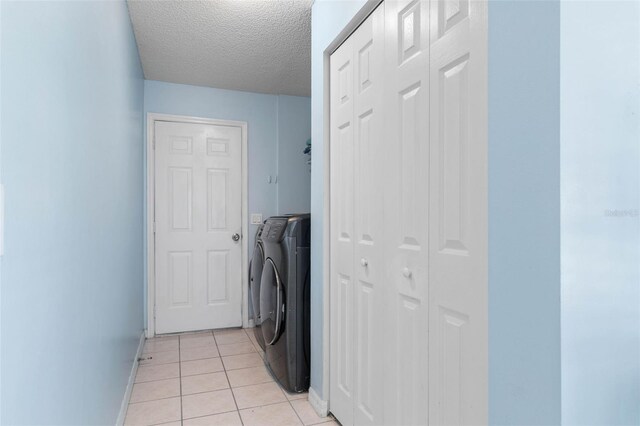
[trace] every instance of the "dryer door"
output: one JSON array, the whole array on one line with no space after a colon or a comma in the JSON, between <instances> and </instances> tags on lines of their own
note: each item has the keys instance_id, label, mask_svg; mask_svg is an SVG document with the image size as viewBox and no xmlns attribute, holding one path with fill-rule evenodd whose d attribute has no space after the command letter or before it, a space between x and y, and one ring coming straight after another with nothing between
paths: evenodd
<instances>
[{"instance_id":1,"label":"dryer door","mask_svg":"<svg viewBox=\"0 0 640 426\"><path fill-rule=\"evenodd\" d=\"M252 306L254 317L255 325L258 326L261 324L260 309L260 290L261 278L263 270L264 260L264 252L262 246L259 242L255 247L250 267L250 279L249 283L250 289L250 299Z\"/></svg>"},{"instance_id":2,"label":"dryer door","mask_svg":"<svg viewBox=\"0 0 640 426\"><path fill-rule=\"evenodd\" d=\"M274 345L282 333L284 328L284 315L285 311L284 300L284 288L272 258L267 258L264 265L260 287L260 310L262 323L261 326L266 345Z\"/></svg>"}]
</instances>

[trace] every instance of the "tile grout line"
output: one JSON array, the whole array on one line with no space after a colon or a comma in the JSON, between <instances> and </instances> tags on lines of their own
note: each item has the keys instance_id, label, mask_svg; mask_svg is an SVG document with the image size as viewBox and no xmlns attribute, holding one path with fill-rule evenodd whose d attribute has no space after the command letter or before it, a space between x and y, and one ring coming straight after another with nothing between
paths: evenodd
<instances>
[{"instance_id":1,"label":"tile grout line","mask_svg":"<svg viewBox=\"0 0 640 426\"><path fill-rule=\"evenodd\" d=\"M182 392L180 391L181 395L177 396L170 396L143 401L135 402L130 402L129 405L134 404L139 404L147 402L163 400L172 399L178 397L185 396L189 396L222 391L227 390L231 390L240 388L244 388L252 386L262 385L270 383L274 383L279 386L276 381L273 380L269 382L256 383L247 385L236 386L225 388L208 390L204 391L196 392L191 393L182 395ZM305 398L289 399L287 397L287 401L292 402L302 400ZM257 407L282 403L286 401L281 401L279 402L266 404L258 406ZM223 373L223 371L212 373L203 373L208 374ZM158 381L167 380L171 380L175 378L169 379L162 379ZM186 376L184 377L195 377L196 375ZM230 383L227 376L227 381L230 385ZM142 382L145 383L153 383L151 382ZM254 407L246 407L249 408L256 408ZM230 370L233 371L238 371L236 370Z\"/></svg>"},{"instance_id":2,"label":"tile grout line","mask_svg":"<svg viewBox=\"0 0 640 426\"><path fill-rule=\"evenodd\" d=\"M206 417L215 416L222 414L225 414L237 412L239 413L239 410L232 410L228 411L225 411L214 414L209 414L198 416L192 417L183 420L189 420L202 418ZM253 407L248 407L242 410L247 410L260 408L277 405L283 404L285 402L274 402L276 403L271 403ZM314 426L328 423L336 419L332 416L327 416L327 420L319 423L314 423ZM296 415L299 417L296 411ZM239 415L240 419L242 417ZM304 423L303 421L303 425L305 425ZM294 411L295 413L295 408ZM241 421L242 423L242 418Z\"/></svg>"},{"instance_id":3,"label":"tile grout line","mask_svg":"<svg viewBox=\"0 0 640 426\"><path fill-rule=\"evenodd\" d=\"M172 352L176 350L177 349L169 349L167 350L156 350L147 352L143 352L141 355L142 357L159 353L163 353Z\"/></svg>"},{"instance_id":4,"label":"tile grout line","mask_svg":"<svg viewBox=\"0 0 640 426\"><path fill-rule=\"evenodd\" d=\"M182 395L182 390L180 396L189 396L202 394L206 393L217 392L227 390L231 390L240 388L244 388L252 386L262 385L270 383L274 383L279 386L277 382L273 380L267 382L263 382L245 385L235 386L231 386L227 375L227 382L230 386L226 388L215 389L196 392L191 393ZM177 396L171 396L169 397L164 397L150 400L146 401L142 401L133 403L134 404L153 401L169 399L175 398ZM200 375L204 375L221 373L225 373L225 371L218 371L220 372L208 373L204 373L196 375L184 376L187 377L195 377ZM299 398L290 401L302 400L304 398ZM173 378L169 379L162 379L157 381L168 380L172 380ZM145 383L153 383L151 382L142 382ZM233 371L239 371L237 370L230 370ZM270 403L265 405L271 405ZM247 408L253 408L252 406ZM288 402L290 400L287 398ZM281 403L285 401L281 401Z\"/></svg>"},{"instance_id":5,"label":"tile grout line","mask_svg":"<svg viewBox=\"0 0 640 426\"><path fill-rule=\"evenodd\" d=\"M219 413L213 414L209 414L200 416L192 417L183 420L190 420L203 418L207 417L214 416L236 412L238 412L238 410L232 410L228 411L224 411Z\"/></svg>"},{"instance_id":6,"label":"tile grout line","mask_svg":"<svg viewBox=\"0 0 640 426\"><path fill-rule=\"evenodd\" d=\"M129 408L133 405L143 404L157 401L171 399L175 398L175 396L148 400L141 401L135 402L131 402L132 394L129 399L127 406L127 413L128 415ZM166 380L172 380L175 378L166 378L164 379L160 379L141 382L136 382L134 378L134 386L137 385L156 382ZM166 424L167 422L156 424L159 425ZM148 339L145 339L145 346L146 346ZM125 423L126 421L126 414L125 416ZM157 364L160 365L166 365L164 364ZM179 376L177 380L180 380ZM137 379L137 373L136 376Z\"/></svg>"},{"instance_id":7,"label":"tile grout line","mask_svg":"<svg viewBox=\"0 0 640 426\"><path fill-rule=\"evenodd\" d=\"M305 424L304 422L296 410L294 406L293 408L292 401L288 399L287 400L291 408L299 420L301 424L302 425L304 426ZM286 398L286 395L285 396Z\"/></svg>"},{"instance_id":8,"label":"tile grout line","mask_svg":"<svg viewBox=\"0 0 640 426\"><path fill-rule=\"evenodd\" d=\"M169 397L164 397L150 400L142 401L131 403L129 403L129 405L133 405L142 404L146 403L151 402L166 400L178 398L180 398L180 396L171 396Z\"/></svg>"},{"instance_id":9,"label":"tile grout line","mask_svg":"<svg viewBox=\"0 0 640 426\"><path fill-rule=\"evenodd\" d=\"M283 393L285 397L291 408L302 425L306 425L291 402L296 401L300 399L291 399L288 397L286 392L280 386L277 382L278 381L273 380L278 386ZM257 344L257 340L255 343L251 338L251 336L248 336L252 344L256 350L257 353L262 352L262 348ZM246 330L244 331L248 334L250 333Z\"/></svg>"},{"instance_id":10,"label":"tile grout line","mask_svg":"<svg viewBox=\"0 0 640 426\"><path fill-rule=\"evenodd\" d=\"M229 380L226 367L223 362L223 369L226 378L229 385L229 389L231 393L232 397L234 401L234 405L236 406L236 411L240 420L242 426L243 425L244 426L244 423L235 397L235 393L234 393ZM219 352L218 344L216 339L215 338L215 334L212 332L216 346Z\"/></svg>"},{"instance_id":11,"label":"tile grout line","mask_svg":"<svg viewBox=\"0 0 640 426\"><path fill-rule=\"evenodd\" d=\"M301 425L304 426L305 424L303 420L302 420L300 416L295 409L292 404L292 402L288 397L286 391L282 388L278 382L274 380L274 381L284 396L286 400L296 416L299 420Z\"/></svg>"},{"instance_id":12,"label":"tile grout line","mask_svg":"<svg viewBox=\"0 0 640 426\"><path fill-rule=\"evenodd\" d=\"M285 392L277 382L273 378L272 380L278 387L284 396L289 405L300 422L300 424L304 426L305 424L302 420L292 404L292 401L290 400ZM255 343L252 340L250 335L249 337L249 333L245 328L245 332L255 350L258 352L258 348L257 348ZM266 404L268 405L272 405L279 404L281 403L276 403L272 404ZM267 367L263 365L265 369ZM264 405L260 407L267 406L265 405ZM263 359L263 364L264 362L264 357Z\"/></svg>"},{"instance_id":13,"label":"tile grout line","mask_svg":"<svg viewBox=\"0 0 640 426\"><path fill-rule=\"evenodd\" d=\"M218 356L209 358L194 359L188 361L201 361L215 359L219 359L222 367L222 371L206 372L190 375L184 377L193 377L201 375L212 374L224 372L228 388L232 395L236 409L231 411L227 411L213 414L214 415L236 412L240 420L241 424L245 425L235 396L234 389L267 384L274 382L285 398L285 401L276 402L260 405L253 407L246 407L246 409L255 409L267 406L281 404L287 401L303 426L305 424L299 414L294 407L292 403L299 399L289 399L286 392L272 377L270 381L265 382L248 384L232 387L230 381L228 374L229 371L239 371L262 367L266 368L263 359L261 365L245 366L238 368L228 368L224 361L224 357L237 357L250 355L256 352L260 357L260 352L256 346L256 342L252 340L247 329L242 329L254 351L246 353L242 353L222 356L220 353L220 346L217 341L214 330L209 331L213 339ZM182 379L183 378L182 367L181 347L183 333L176 336L178 339L178 361L180 405L181 409L180 419L181 425L184 425L184 416L182 400L183 396ZM171 377L166 377L139 383L150 383L174 379ZM227 389L216 389L201 392L197 392L188 395L194 395L225 390ZM159 363L157 364L146 364L150 367L173 364L175 363ZM174 397L166 397L148 401L141 401L139 403L169 399ZM209 415L192 417L195 418L207 417ZM238 342L236 343L229 343L229 345L241 343L247 342ZM328 417L327 422L331 421L332 417ZM209 333L201 333L205 336ZM208 346L207 344L200 347Z\"/></svg>"},{"instance_id":14,"label":"tile grout line","mask_svg":"<svg viewBox=\"0 0 640 426\"><path fill-rule=\"evenodd\" d=\"M150 363L141 364L140 367L150 367L164 365L174 364L182 362L180 354L178 355L179 361L168 362ZM186 360L183 362L199 361L203 360L208 359L222 358L223 356L219 355L213 357L199 358ZM228 355L224 355L224 357L227 357L243 355L248 355L257 352L255 351L252 352L242 353ZM197 349L202 347L196 347L194 348L185 348L188 349ZM217 351L218 349L216 344Z\"/></svg>"},{"instance_id":15,"label":"tile grout line","mask_svg":"<svg viewBox=\"0 0 640 426\"><path fill-rule=\"evenodd\" d=\"M135 382L134 384L140 384L151 383L159 381L175 379L176 378L180 379L180 377L178 376L176 377L170 377L158 379L152 380L143 381L139 382Z\"/></svg>"}]
</instances>

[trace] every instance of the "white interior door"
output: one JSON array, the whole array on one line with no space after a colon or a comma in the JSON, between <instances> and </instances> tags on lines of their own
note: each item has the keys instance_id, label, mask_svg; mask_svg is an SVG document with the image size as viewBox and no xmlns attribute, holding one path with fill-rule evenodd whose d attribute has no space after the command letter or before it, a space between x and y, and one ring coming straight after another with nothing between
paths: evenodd
<instances>
[{"instance_id":1,"label":"white interior door","mask_svg":"<svg viewBox=\"0 0 640 426\"><path fill-rule=\"evenodd\" d=\"M428 297L429 287L428 250L429 198L432 193L429 187L429 17L428 1L402 1L386 1L386 15L385 96L386 138L387 142L385 176L385 252L388 292L388 303L384 314L389 331L385 346L387 379L385 383L386 423L397 425L424 425L428 423Z\"/></svg>"},{"instance_id":2,"label":"white interior door","mask_svg":"<svg viewBox=\"0 0 640 426\"><path fill-rule=\"evenodd\" d=\"M331 410L344 426L353 424L354 412L354 356L355 348L353 344L354 332L354 304L353 300L354 288L353 279L354 267L354 173L353 101L354 93L353 82L354 81L352 39L348 39L330 58L331 121L330 134L330 160L331 164L330 173L331 203L330 209L331 261L331 273L330 366L330 380Z\"/></svg>"},{"instance_id":3,"label":"white interior door","mask_svg":"<svg viewBox=\"0 0 640 426\"><path fill-rule=\"evenodd\" d=\"M487 104L486 2L459 0L387 0L378 7L330 57L330 182L331 198L330 409L342 424L439 425L486 424L488 375L487 254Z\"/></svg>"},{"instance_id":4,"label":"white interior door","mask_svg":"<svg viewBox=\"0 0 640 426\"><path fill-rule=\"evenodd\" d=\"M487 83L487 1L431 1L430 72L430 135L431 157L430 162L429 283L430 396L429 400L430 424L447 425L488 424L488 242Z\"/></svg>"},{"instance_id":5,"label":"white interior door","mask_svg":"<svg viewBox=\"0 0 640 426\"><path fill-rule=\"evenodd\" d=\"M156 235L155 278L156 333L166 333L238 326L242 325L242 245L240 240L242 219L242 127L155 121L155 211Z\"/></svg>"},{"instance_id":6,"label":"white interior door","mask_svg":"<svg viewBox=\"0 0 640 426\"><path fill-rule=\"evenodd\" d=\"M352 166L354 171L354 256L355 260L354 283L354 366L354 424L360 425L383 424L383 393L378 391L382 388L385 368L384 352L380 349L385 337L385 317L379 314L384 311L387 301L385 291L385 264L383 254L384 243L383 198L379 192L383 184L386 153L384 134L385 119L383 111L384 18L384 3L376 9L351 37L354 69L354 106L353 126L354 162Z\"/></svg>"},{"instance_id":7,"label":"white interior door","mask_svg":"<svg viewBox=\"0 0 640 426\"><path fill-rule=\"evenodd\" d=\"M384 40L384 5L378 7L341 47L331 57L332 122L331 129L331 176L333 200L331 206L332 228L332 320L331 411L338 416L343 425L352 424L362 425L382 424L384 404L381 390L384 384L385 361L383 349L385 318L379 314L385 310L385 265L382 251L384 246L383 199L380 192L385 176L380 172L385 166L386 150L384 144L383 86Z\"/></svg>"}]
</instances>

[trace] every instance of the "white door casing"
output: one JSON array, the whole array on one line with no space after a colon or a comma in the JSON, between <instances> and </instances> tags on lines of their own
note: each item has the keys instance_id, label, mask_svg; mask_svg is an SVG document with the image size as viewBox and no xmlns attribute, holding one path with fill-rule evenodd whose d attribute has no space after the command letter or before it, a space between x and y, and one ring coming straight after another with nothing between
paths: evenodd
<instances>
[{"instance_id":1,"label":"white door casing","mask_svg":"<svg viewBox=\"0 0 640 426\"><path fill-rule=\"evenodd\" d=\"M242 235L242 127L209 124L155 121L155 218L156 233L155 248L155 328L157 333L164 333L238 326L242 325L242 243L233 239L234 234Z\"/></svg>"},{"instance_id":2,"label":"white door casing","mask_svg":"<svg viewBox=\"0 0 640 426\"><path fill-rule=\"evenodd\" d=\"M487 1L431 1L430 70L430 143L431 149L430 169L429 276L429 339L431 350L429 360L430 382L429 412L431 425L488 424L488 218L487 69Z\"/></svg>"}]
</instances>

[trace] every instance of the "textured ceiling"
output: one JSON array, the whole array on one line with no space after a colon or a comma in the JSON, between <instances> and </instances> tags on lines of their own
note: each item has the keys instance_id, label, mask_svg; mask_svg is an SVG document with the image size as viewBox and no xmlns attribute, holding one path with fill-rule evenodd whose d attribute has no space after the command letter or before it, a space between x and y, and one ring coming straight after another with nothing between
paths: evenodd
<instances>
[{"instance_id":1,"label":"textured ceiling","mask_svg":"<svg viewBox=\"0 0 640 426\"><path fill-rule=\"evenodd\" d=\"M128 5L146 79L255 92L304 96L310 96L311 0L249 0L169 1L129 0Z\"/></svg>"}]
</instances>

